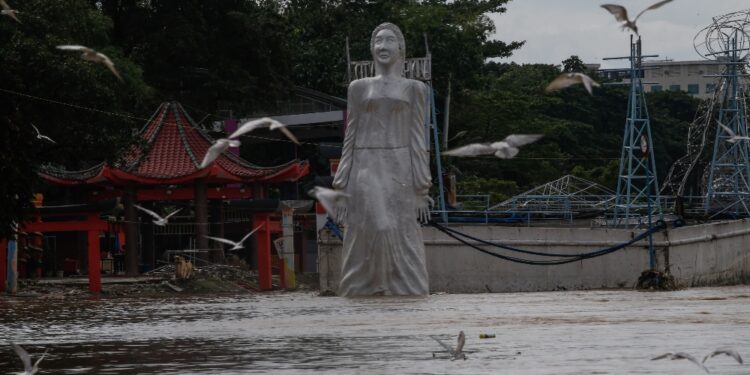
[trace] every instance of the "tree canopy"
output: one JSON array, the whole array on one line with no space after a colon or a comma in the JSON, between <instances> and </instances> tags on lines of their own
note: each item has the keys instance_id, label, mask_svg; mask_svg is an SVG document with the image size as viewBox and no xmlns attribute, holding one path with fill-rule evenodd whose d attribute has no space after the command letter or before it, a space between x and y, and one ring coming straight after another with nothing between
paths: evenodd
<instances>
[{"instance_id":1,"label":"tree canopy","mask_svg":"<svg viewBox=\"0 0 750 375\"><path fill-rule=\"evenodd\" d=\"M198 118L221 119L220 110L232 109L238 117L258 111L272 112L294 84L344 98L346 89L346 41L353 60L370 59L369 36L376 25L388 21L400 25L406 39L408 57L422 57L429 51L433 60L433 85L440 100L445 97L449 80L452 88L451 128L454 134L465 129L467 135L452 141L451 146L476 141L496 141L511 133L545 133L545 139L523 150L517 159L502 162L495 159L446 160L449 169L461 172L459 178L465 191L493 193L496 200L570 172L611 185L616 173L627 94L619 88L598 89L592 97L578 86L550 96L543 93L544 85L562 71L580 71L586 66L574 55L561 66L507 64L492 62L523 46L523 41L494 40L494 25L488 13L505 13L507 0L214 0L7 0L20 11L21 25L4 16L0 21L0 148L0 164L5 180L0 189L0 236L8 234L8 224L19 216L35 188L37 166L50 162L76 170L100 161L118 158L117 152L132 141L133 130L140 128L160 101L178 100ZM660 173L681 153L685 130L695 111L695 100L684 94L665 92L648 96ZM78 53L55 49L62 44L82 44L109 55L124 79L121 83L105 66L82 60ZM36 139L31 123L55 140L54 144Z\"/></svg>"}]
</instances>

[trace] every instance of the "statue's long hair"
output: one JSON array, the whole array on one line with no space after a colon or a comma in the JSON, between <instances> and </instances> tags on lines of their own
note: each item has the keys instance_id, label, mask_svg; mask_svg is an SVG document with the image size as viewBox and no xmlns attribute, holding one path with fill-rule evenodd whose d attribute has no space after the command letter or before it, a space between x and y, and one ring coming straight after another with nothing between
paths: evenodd
<instances>
[{"instance_id":1,"label":"statue's long hair","mask_svg":"<svg viewBox=\"0 0 750 375\"><path fill-rule=\"evenodd\" d=\"M379 65L376 61L374 48L376 35L382 30L387 29L392 31L395 35L397 39L399 47L399 59L397 68L400 75L403 76L405 57L405 51L406 49L404 36L399 27L392 23L386 22L377 26L373 31L371 35L370 48L371 53L375 67L375 71L376 75L381 74Z\"/></svg>"}]
</instances>

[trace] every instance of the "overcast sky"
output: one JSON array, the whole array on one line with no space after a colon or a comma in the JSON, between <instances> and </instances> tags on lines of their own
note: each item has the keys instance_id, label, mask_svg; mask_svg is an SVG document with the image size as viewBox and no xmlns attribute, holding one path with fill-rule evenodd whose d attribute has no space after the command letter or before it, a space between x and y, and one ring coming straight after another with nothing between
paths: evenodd
<instances>
[{"instance_id":1,"label":"overcast sky","mask_svg":"<svg viewBox=\"0 0 750 375\"><path fill-rule=\"evenodd\" d=\"M526 44L514 53L511 58L500 60L506 62L559 64L571 55L577 55L586 63L601 63L604 68L621 67L624 61L603 62L602 57L624 56L629 54L629 33L621 31L614 17L599 6L611 1L581 0L511 0L507 5L507 13L490 15L497 28L496 38L505 42L526 40ZM644 13L637 23L642 37L644 54L659 54L659 59L690 60L701 60L693 47L693 39L696 33L711 23L711 17L750 8L750 0L675 0L660 8ZM658 0L618 0L610 2L625 6L631 18Z\"/></svg>"}]
</instances>

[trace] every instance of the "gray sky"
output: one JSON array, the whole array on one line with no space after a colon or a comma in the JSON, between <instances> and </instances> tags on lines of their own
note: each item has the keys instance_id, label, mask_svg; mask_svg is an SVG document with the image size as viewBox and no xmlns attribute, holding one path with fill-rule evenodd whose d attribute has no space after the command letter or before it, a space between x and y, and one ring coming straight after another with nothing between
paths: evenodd
<instances>
[{"instance_id":1,"label":"gray sky","mask_svg":"<svg viewBox=\"0 0 750 375\"><path fill-rule=\"evenodd\" d=\"M508 59L502 59L502 62L559 64L571 55L577 55L586 63L602 63L603 68L622 67L625 61L602 62L602 57L624 56L629 54L629 33L621 31L614 17L599 6L608 2L625 6L631 18L658 0L513 0L507 4L507 13L490 15L497 28L496 38L505 42L526 40L526 44ZM643 42L643 54L660 54L658 59L691 60L703 59L693 49L693 39L697 32L711 23L711 17L750 8L750 0L675 0L660 8L644 13L637 23Z\"/></svg>"}]
</instances>

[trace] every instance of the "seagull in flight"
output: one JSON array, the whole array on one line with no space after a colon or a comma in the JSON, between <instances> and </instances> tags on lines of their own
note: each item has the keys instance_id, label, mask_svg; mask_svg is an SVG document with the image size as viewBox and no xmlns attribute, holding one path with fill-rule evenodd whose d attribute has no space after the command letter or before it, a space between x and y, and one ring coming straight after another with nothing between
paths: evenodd
<instances>
[{"instance_id":1,"label":"seagull in flight","mask_svg":"<svg viewBox=\"0 0 750 375\"><path fill-rule=\"evenodd\" d=\"M624 22L622 26L623 29L628 28L632 30L636 34L638 34L638 29L636 25L637 19L645 12L649 10L653 10L659 8L667 3L671 2L673 0L663 0L652 5L642 11L631 21L628 17L626 8L620 5L612 4L604 4L600 6L605 9L615 16L616 20L620 22Z\"/></svg>"},{"instance_id":2,"label":"seagull in flight","mask_svg":"<svg viewBox=\"0 0 750 375\"><path fill-rule=\"evenodd\" d=\"M717 121L718 124L724 131L728 133L730 137L727 141L727 142L731 143L735 143L741 140L750 140L750 136L739 136L734 133L734 131L727 126Z\"/></svg>"},{"instance_id":3,"label":"seagull in flight","mask_svg":"<svg viewBox=\"0 0 750 375\"><path fill-rule=\"evenodd\" d=\"M445 156L468 157L494 154L497 158L504 159L510 159L516 156L520 150L519 147L535 142L544 136L541 134L511 134L501 141L490 143L476 143L463 146L444 152Z\"/></svg>"},{"instance_id":4,"label":"seagull in flight","mask_svg":"<svg viewBox=\"0 0 750 375\"><path fill-rule=\"evenodd\" d=\"M228 251L240 250L244 248L243 242L247 239L264 225L260 225L254 229L242 238L239 242L235 242L227 239L218 237L206 236L207 238L223 243L234 246Z\"/></svg>"},{"instance_id":5,"label":"seagull in flight","mask_svg":"<svg viewBox=\"0 0 750 375\"><path fill-rule=\"evenodd\" d=\"M731 357L736 360L739 364L743 364L743 360L740 355L736 350L729 348L719 348L710 353L704 357L702 363L705 363L709 359L715 356L723 354Z\"/></svg>"},{"instance_id":6,"label":"seagull in flight","mask_svg":"<svg viewBox=\"0 0 750 375\"><path fill-rule=\"evenodd\" d=\"M230 147L239 147L241 143L235 139L254 130L267 127L271 130L279 130L295 144L300 145L300 143L294 134L286 128L286 125L276 120L266 117L249 121L243 124L234 132L226 138L218 139L208 150L200 166L201 169L206 167Z\"/></svg>"},{"instance_id":7,"label":"seagull in flight","mask_svg":"<svg viewBox=\"0 0 750 375\"><path fill-rule=\"evenodd\" d=\"M13 9L9 6L5 0L0 0L0 6L3 10L0 10L0 14L7 16L13 19L19 23L20 25L21 21L15 16L19 13L18 11Z\"/></svg>"},{"instance_id":8,"label":"seagull in flight","mask_svg":"<svg viewBox=\"0 0 750 375\"><path fill-rule=\"evenodd\" d=\"M41 134L41 133L37 127L33 124L30 125L35 129L37 135L36 138L41 140L45 140L50 142L54 144L56 144L56 142L49 137L45 135Z\"/></svg>"},{"instance_id":9,"label":"seagull in flight","mask_svg":"<svg viewBox=\"0 0 750 375\"><path fill-rule=\"evenodd\" d=\"M339 191L318 186L308 191L308 195L318 200L323 206L326 211L335 221L338 219L336 213L338 212L337 207L341 201L350 198L349 194Z\"/></svg>"},{"instance_id":10,"label":"seagull in flight","mask_svg":"<svg viewBox=\"0 0 750 375\"><path fill-rule=\"evenodd\" d=\"M278 121L268 117L258 119L249 121L241 125L237 130L227 137L229 139L233 139L260 128L268 127L271 130L279 130L288 138L297 145L301 145L296 137L286 126L286 125Z\"/></svg>"},{"instance_id":11,"label":"seagull in flight","mask_svg":"<svg viewBox=\"0 0 750 375\"><path fill-rule=\"evenodd\" d=\"M651 360L657 360L667 358L672 359L670 360L686 359L692 362L702 369L707 373L709 373L708 369L697 359L691 355L687 353L681 352L675 353L666 353L653 358Z\"/></svg>"},{"instance_id":12,"label":"seagull in flight","mask_svg":"<svg viewBox=\"0 0 750 375\"><path fill-rule=\"evenodd\" d=\"M164 226L168 223L168 219L177 213L181 211L182 208L176 210L172 212L163 218L158 214L150 210L136 204L133 205L140 210L154 217L153 224L160 226Z\"/></svg>"},{"instance_id":13,"label":"seagull in flight","mask_svg":"<svg viewBox=\"0 0 750 375\"><path fill-rule=\"evenodd\" d=\"M14 343L10 343L13 349L20 358L24 365L24 372L16 373L19 375L32 375L36 374L39 370L38 365L43 360L47 353L47 349L43 354L32 366L31 361L31 357L25 349Z\"/></svg>"},{"instance_id":14,"label":"seagull in flight","mask_svg":"<svg viewBox=\"0 0 750 375\"><path fill-rule=\"evenodd\" d=\"M593 95L592 87L598 87L601 85L585 74L576 72L572 73L563 73L556 78L545 87L545 92L552 92L560 90L576 84L583 84L585 88L590 95Z\"/></svg>"},{"instance_id":15,"label":"seagull in flight","mask_svg":"<svg viewBox=\"0 0 750 375\"><path fill-rule=\"evenodd\" d=\"M116 69L113 62L105 55L90 48L80 45L58 45L57 48L61 50L72 51L82 51L81 58L87 61L104 64L120 81L124 81Z\"/></svg>"},{"instance_id":16,"label":"seagull in flight","mask_svg":"<svg viewBox=\"0 0 750 375\"><path fill-rule=\"evenodd\" d=\"M457 341L457 345L455 349L454 349L449 345L445 343L435 336L429 336L440 344L450 355L451 360L462 359L466 360L465 352L464 354L463 349L465 342L465 335L463 331L460 331ZM433 358L435 355L433 352Z\"/></svg>"},{"instance_id":17,"label":"seagull in flight","mask_svg":"<svg viewBox=\"0 0 750 375\"><path fill-rule=\"evenodd\" d=\"M237 140L233 140L221 138L215 141L213 145L209 148L199 168L202 169L207 167L225 151L230 147L239 147L241 143Z\"/></svg>"}]
</instances>

